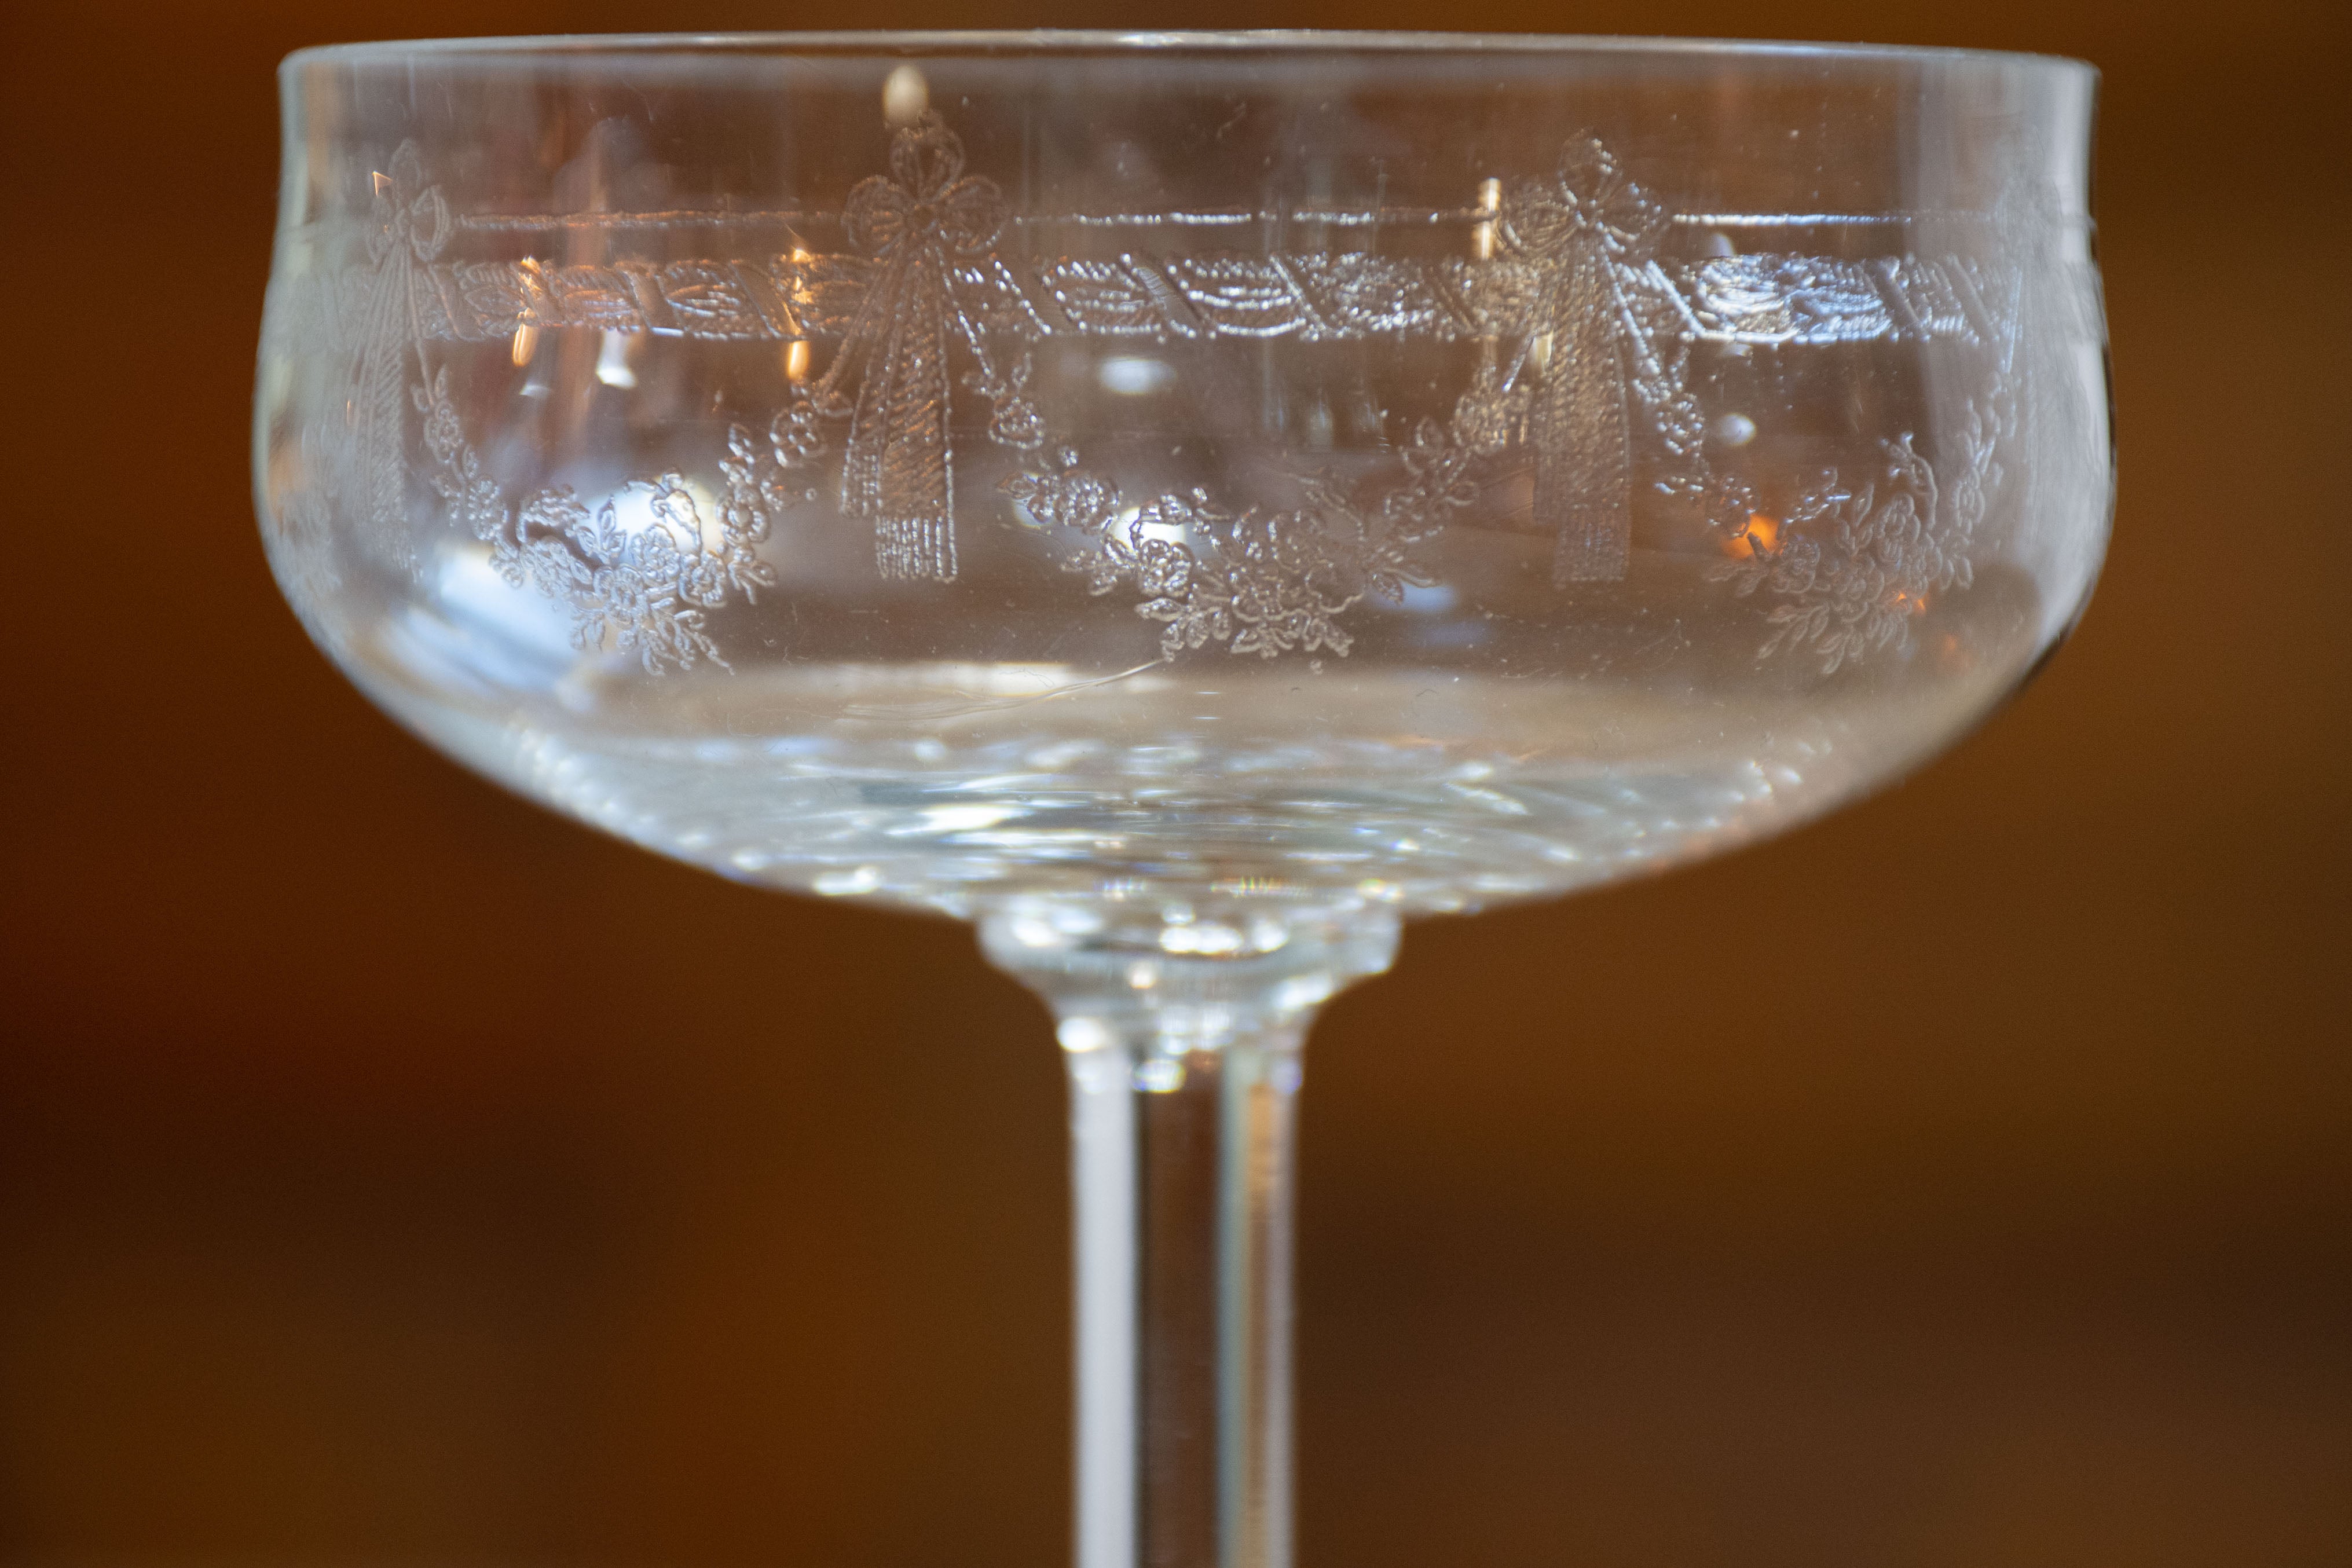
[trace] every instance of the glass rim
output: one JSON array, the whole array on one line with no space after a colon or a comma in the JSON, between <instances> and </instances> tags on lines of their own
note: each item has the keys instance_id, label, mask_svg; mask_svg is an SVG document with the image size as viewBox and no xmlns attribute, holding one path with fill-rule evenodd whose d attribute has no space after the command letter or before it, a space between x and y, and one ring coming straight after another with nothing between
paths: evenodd
<instances>
[{"instance_id":1,"label":"glass rim","mask_svg":"<svg viewBox=\"0 0 2352 1568\"><path fill-rule=\"evenodd\" d=\"M777 31L519 35L352 42L308 47L286 56L279 68L390 61L423 56L457 58L634 57L650 59L702 55L821 58L866 56L880 58L952 56L1011 58L1091 53L1143 57L1155 52L1313 57L1366 53L1402 56L1475 55L1703 58L1758 61L1819 58L1926 64L2030 65L2095 79L2099 68L2091 62L2061 55L1947 46L1622 35L1323 29L1034 29Z\"/></svg>"}]
</instances>

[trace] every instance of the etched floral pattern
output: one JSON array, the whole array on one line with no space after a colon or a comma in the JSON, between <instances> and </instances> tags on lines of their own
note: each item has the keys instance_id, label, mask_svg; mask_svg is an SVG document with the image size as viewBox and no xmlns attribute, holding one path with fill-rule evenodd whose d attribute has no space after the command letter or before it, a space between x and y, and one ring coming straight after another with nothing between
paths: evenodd
<instances>
[{"instance_id":1,"label":"etched floral pattern","mask_svg":"<svg viewBox=\"0 0 2352 1568\"><path fill-rule=\"evenodd\" d=\"M1769 533L1759 526L1753 492L1735 479L1721 486L1717 501L1745 557L1713 564L1710 576L1731 583L1739 598L1763 592L1780 599L1768 617L1775 629L1759 657L1805 650L1818 657L1825 675L1877 650L1907 645L1913 625L1935 594L1969 586L1974 574L1968 550L2000 478L1990 417L1979 407L1962 434L1957 474L1941 481L1909 434L1885 444L1882 470L1860 484L1847 484L1834 470L1822 475Z\"/></svg>"},{"instance_id":2,"label":"etched floral pattern","mask_svg":"<svg viewBox=\"0 0 2352 1568\"><path fill-rule=\"evenodd\" d=\"M1368 597L1399 604L1407 587L1433 583L1413 549L1444 527L1447 515L1476 499L1476 487L1465 476L1473 453L1458 435L1426 421L1403 453L1407 480L1373 502L1362 502L1344 486L1325 477L1302 480L1303 506L1276 513L1226 511L1202 491L1161 495L1126 513L1115 483L1081 468L1076 452L1065 448L1008 479L1005 488L1038 523L1077 535L1086 548L1065 565L1086 578L1096 595L1129 584L1143 596L1136 614L1164 625L1160 648L1164 658L1213 643L1268 658L1291 651L1348 653L1355 640L1338 622L1342 614Z\"/></svg>"},{"instance_id":3,"label":"etched floral pattern","mask_svg":"<svg viewBox=\"0 0 2352 1568\"><path fill-rule=\"evenodd\" d=\"M549 487L510 506L467 439L448 392L446 368L416 392L434 491L490 551L491 563L511 587L536 589L570 611L573 647L634 656L648 675L708 661L728 668L707 627L707 612L728 604L731 589L750 600L775 581L773 568L758 558L757 548L769 535L777 490L762 475L754 440L740 426L730 427L726 494L717 521L715 544L688 482L676 472L627 481L593 511L569 486ZM633 528L622 525L620 500L643 500L646 521Z\"/></svg>"},{"instance_id":4,"label":"etched floral pattern","mask_svg":"<svg viewBox=\"0 0 2352 1568\"><path fill-rule=\"evenodd\" d=\"M1359 254L1250 258L1217 253L1108 259L1000 256L1011 207L939 115L928 111L891 135L888 173L856 184L837 219L856 258L793 257L757 287L738 262L544 268L539 263L452 264L446 253L462 226L408 145L374 178L358 267L328 291L350 354L350 410L310 489L287 499L289 519L356 510L394 543L413 534L409 417L421 414L424 486L511 583L564 605L576 647L632 657L649 674L721 659L710 615L775 583L760 552L786 511L818 500L831 465L843 515L871 522L882 576L948 582L959 574L950 407L957 384L987 401L989 440L1020 457L1004 488L1034 523L1076 547L1064 562L1097 595L1129 587L1168 658L1213 646L1256 657L1350 650L1348 612L1432 582L1423 545L1481 494L1480 465L1523 447L1533 473L1529 511L1553 540L1551 577L1558 585L1622 579L1631 552L1637 438L1664 448L1645 477L1654 490L1714 510L1741 557L1710 569L1739 596L1774 599L1767 657L1810 649L1829 671L1903 642L1927 596L1968 584L1971 545L2000 474L1992 454L2016 418L1999 386L1978 403L1942 476L1903 437L1865 483L1823 474L1769 535L1748 531L1745 481L1709 468L1706 415L1690 388L1692 348L1918 339L2009 343L2016 323L1993 321L1965 264L1897 258L1873 264L1767 254L1661 264L1658 248L1675 218L1593 137L1572 137L1548 178L1487 181L1475 256L1431 262ZM1132 502L1049 428L1026 343L1097 332L1123 342L1282 336L1315 342L1418 332L1477 344L1477 361L1449 421L1421 423L1385 482L1298 475L1296 506L1231 510L1202 489ZM629 479L597 501L559 486L510 499L469 441L434 342L480 341L508 317L518 342L543 321L730 336L824 333L836 347L759 437L730 424L719 495L675 470Z\"/></svg>"}]
</instances>

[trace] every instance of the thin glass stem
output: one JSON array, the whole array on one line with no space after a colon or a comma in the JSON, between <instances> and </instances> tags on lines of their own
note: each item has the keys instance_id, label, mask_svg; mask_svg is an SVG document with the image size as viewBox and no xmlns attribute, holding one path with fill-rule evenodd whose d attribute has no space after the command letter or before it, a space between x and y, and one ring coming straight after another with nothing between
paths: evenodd
<instances>
[{"instance_id":1,"label":"thin glass stem","mask_svg":"<svg viewBox=\"0 0 2352 1568\"><path fill-rule=\"evenodd\" d=\"M1213 923L1181 908L1178 921L1110 929L1064 911L1059 921L1033 910L982 924L990 956L1041 990L1055 1006L1070 1079L1076 1278L1076 1538L1077 1568L1288 1568L1291 1561L1291 1297L1295 1117L1304 1031L1317 1005L1347 981L1385 967L1396 943L1395 921L1350 910L1346 920Z\"/></svg>"},{"instance_id":2,"label":"thin glass stem","mask_svg":"<svg viewBox=\"0 0 2352 1568\"><path fill-rule=\"evenodd\" d=\"M1299 1031L1277 1028L1207 1047L1165 1050L1161 1040L1114 1037L1066 1054L1071 1088L1076 1268L1079 1568L1283 1567L1289 1562L1291 1248L1294 1098L1299 1079Z\"/></svg>"}]
</instances>

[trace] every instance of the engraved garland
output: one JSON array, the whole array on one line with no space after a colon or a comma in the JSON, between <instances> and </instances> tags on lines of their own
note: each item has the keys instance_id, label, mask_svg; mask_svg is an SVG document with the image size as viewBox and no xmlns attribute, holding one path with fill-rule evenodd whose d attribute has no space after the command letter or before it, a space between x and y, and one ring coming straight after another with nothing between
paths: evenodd
<instances>
[{"instance_id":1,"label":"engraved garland","mask_svg":"<svg viewBox=\"0 0 2352 1568\"><path fill-rule=\"evenodd\" d=\"M1552 534L1555 584L1617 581L1628 569L1637 440L1664 451L1655 487L1704 507L1732 553L1710 575L1777 600L1762 657L1808 650L1826 671L1900 642L1927 595L1969 582L1971 542L2001 479L1996 455L2018 416L1999 369L1969 407L1954 464L1939 477L1906 435L1886 445L1881 470L1857 485L1827 472L1769 530L1745 481L1707 463L1705 414L1685 384L1693 347L1958 341L2007 366L2017 352L2021 271L1995 281L1962 258L1845 259L1764 253L1666 263L1655 252L1676 216L1629 178L1597 140L1571 140L1549 179L1490 182L1482 205L1454 216L1483 227L1478 256L1430 261L1365 254L1017 258L998 245L1014 217L994 182L966 171L961 139L928 111L892 135L889 171L858 184L837 219L854 255L562 266L446 259L457 233L583 224L653 227L751 222L756 215L661 214L457 218L408 144L377 177L364 267L328 280L329 336L348 364L353 418L319 461L327 494L301 488L280 502L280 535L314 535L328 502L389 522L405 513L410 414L419 415L426 485L509 582L562 605L577 647L632 654L648 674L720 658L706 614L776 582L759 552L784 511L814 497L830 464L843 514L872 523L877 570L887 577L950 581L957 575L951 362L972 362L962 385L989 405L989 439L1021 458L1003 487L1030 519L1072 546L1065 564L1097 595L1125 587L1160 634L1163 659L1217 642L1236 654L1349 653L1348 610L1433 582L1417 551L1478 496L1477 465L1515 445L1532 458L1534 519ZM1369 492L1327 476L1298 478L1295 508L1231 511L1201 489L1125 503L1116 481L1050 434L1032 393L1031 344L1061 338L1428 340L1475 342L1478 365L1448 420L1424 419L1398 446L1394 480ZM632 478L620 487L651 521L632 528L561 486L510 500L469 440L434 344L485 342L560 327L833 345L829 363L762 431L731 424L716 519L677 472ZM1176 214L1071 221L1206 224L1234 216Z\"/></svg>"}]
</instances>

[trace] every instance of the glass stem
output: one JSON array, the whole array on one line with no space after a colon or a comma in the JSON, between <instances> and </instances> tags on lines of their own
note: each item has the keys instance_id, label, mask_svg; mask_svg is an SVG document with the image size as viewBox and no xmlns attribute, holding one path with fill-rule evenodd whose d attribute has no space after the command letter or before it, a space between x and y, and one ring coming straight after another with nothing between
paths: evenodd
<instances>
[{"instance_id":1,"label":"glass stem","mask_svg":"<svg viewBox=\"0 0 2352 1568\"><path fill-rule=\"evenodd\" d=\"M1151 1041L1118 1040L1070 1054L1076 1258L1078 1562L1080 1568L1136 1568L1136 1564L1280 1568L1288 1563L1291 1131L1299 1034L1290 1030L1171 1055Z\"/></svg>"},{"instance_id":2,"label":"glass stem","mask_svg":"<svg viewBox=\"0 0 2352 1568\"><path fill-rule=\"evenodd\" d=\"M1203 915L1187 908L1118 921L1092 910L1027 906L982 922L990 957L1043 992L1055 1008L1070 1080L1076 1268L1076 1568L1288 1568L1291 1561L1291 1293L1295 1106L1305 1030L1318 1005L1351 979L1386 968L1397 941L1394 919L1361 910Z\"/></svg>"}]
</instances>

